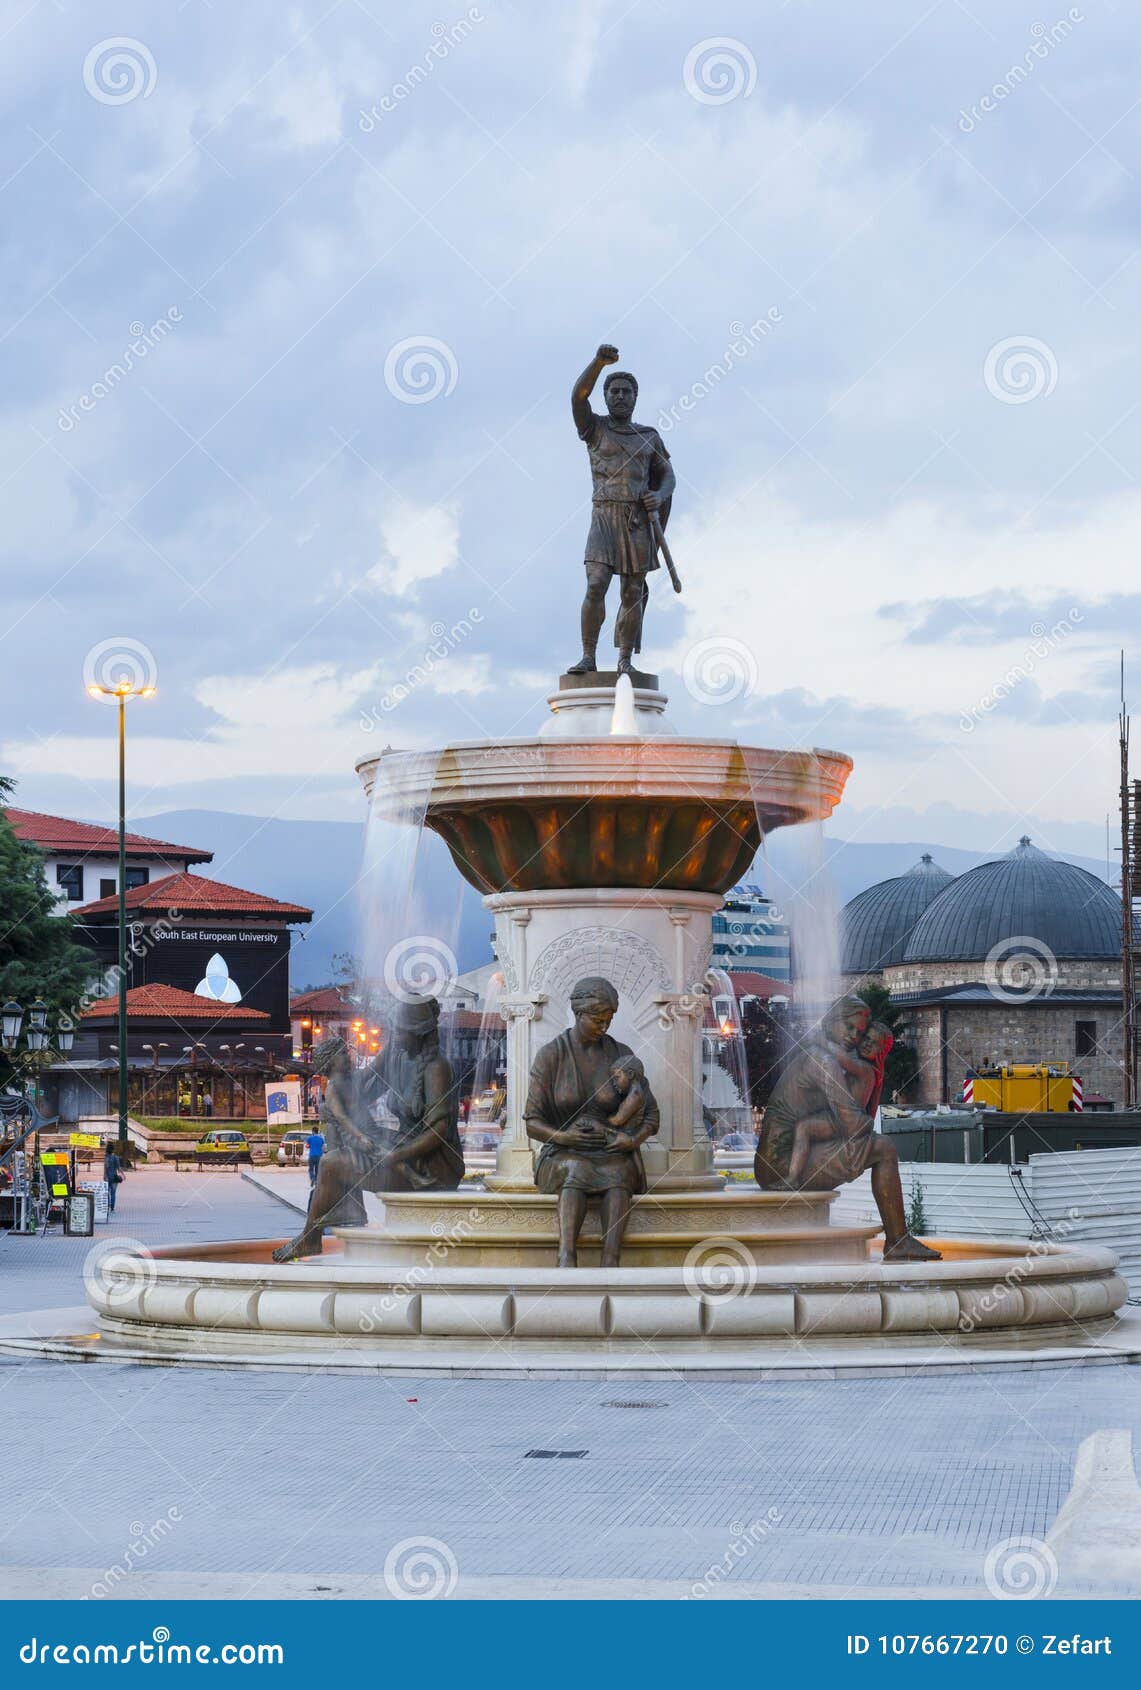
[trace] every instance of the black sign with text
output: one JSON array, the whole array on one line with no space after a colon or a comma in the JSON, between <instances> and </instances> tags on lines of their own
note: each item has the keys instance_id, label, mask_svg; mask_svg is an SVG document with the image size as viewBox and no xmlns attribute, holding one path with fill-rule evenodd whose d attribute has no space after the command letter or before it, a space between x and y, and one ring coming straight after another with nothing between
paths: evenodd
<instances>
[{"instance_id":1,"label":"black sign with text","mask_svg":"<svg viewBox=\"0 0 1141 1690\"><path fill-rule=\"evenodd\" d=\"M289 1032L289 956L291 935L287 928L241 928L225 922L178 923L168 920L149 925L132 924L128 932L129 985L164 984L197 995L212 1003L239 1005L266 1013L271 1020L260 1025L259 1031L285 1033ZM107 967L113 966L117 953L116 929L90 926L76 933L94 943Z\"/></svg>"}]
</instances>

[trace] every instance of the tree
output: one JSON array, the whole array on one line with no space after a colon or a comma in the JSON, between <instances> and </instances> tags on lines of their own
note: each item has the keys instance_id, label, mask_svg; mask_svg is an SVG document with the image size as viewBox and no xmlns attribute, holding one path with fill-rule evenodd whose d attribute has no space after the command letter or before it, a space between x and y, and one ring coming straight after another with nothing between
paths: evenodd
<instances>
[{"instance_id":1,"label":"tree","mask_svg":"<svg viewBox=\"0 0 1141 1690\"><path fill-rule=\"evenodd\" d=\"M96 969L92 951L74 939L72 918L53 914L56 901L46 879L41 853L33 846L21 841L0 809L0 999L15 999L26 1009L39 998L49 1007L48 1027L54 1031L63 1016L77 1022L83 1008L86 988ZM8 1084L20 1069L0 1054L0 1085ZM0 800L9 798L13 790L12 781L0 776Z\"/></svg>"},{"instance_id":2,"label":"tree","mask_svg":"<svg viewBox=\"0 0 1141 1690\"><path fill-rule=\"evenodd\" d=\"M762 1108L766 1105L780 1075L789 1041L789 1032L783 1006L771 1006L759 997L746 996L741 1003L741 1024L750 1103L754 1108Z\"/></svg>"},{"instance_id":3,"label":"tree","mask_svg":"<svg viewBox=\"0 0 1141 1690\"><path fill-rule=\"evenodd\" d=\"M886 1061L884 1084L884 1100L891 1101L903 1096L918 1078L919 1069L918 1054L913 1045L908 1042L907 1033L906 1011L893 1003L888 988L874 982L867 982L857 991L857 996L869 1006L872 1019L887 1027L895 1041Z\"/></svg>"}]
</instances>

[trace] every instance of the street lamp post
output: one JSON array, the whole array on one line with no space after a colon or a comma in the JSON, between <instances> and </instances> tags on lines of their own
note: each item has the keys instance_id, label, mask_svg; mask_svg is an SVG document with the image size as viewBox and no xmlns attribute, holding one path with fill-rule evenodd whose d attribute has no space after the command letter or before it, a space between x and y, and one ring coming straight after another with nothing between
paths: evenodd
<instances>
[{"instance_id":1,"label":"street lamp post","mask_svg":"<svg viewBox=\"0 0 1141 1690\"><path fill-rule=\"evenodd\" d=\"M92 698L115 698L118 706L118 954L118 1155L124 1158L128 1152L127 983L125 801L125 707L129 697L147 698L154 695L154 686L137 686L125 675L112 685L93 683L87 689Z\"/></svg>"}]
</instances>

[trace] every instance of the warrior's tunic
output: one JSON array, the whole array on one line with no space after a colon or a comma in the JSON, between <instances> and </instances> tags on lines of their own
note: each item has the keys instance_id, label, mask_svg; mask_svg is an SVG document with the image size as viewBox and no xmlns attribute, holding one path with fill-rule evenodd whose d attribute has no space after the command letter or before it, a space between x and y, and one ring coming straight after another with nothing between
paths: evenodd
<instances>
[{"instance_id":1,"label":"warrior's tunic","mask_svg":"<svg viewBox=\"0 0 1141 1690\"><path fill-rule=\"evenodd\" d=\"M641 496L647 491L658 489L670 458L658 431L651 426L618 422L592 411L587 425L579 431L587 447L593 482L592 519L585 550L586 564L603 564L619 575L642 574L659 566ZM668 516L668 501L661 512L663 525Z\"/></svg>"}]
</instances>

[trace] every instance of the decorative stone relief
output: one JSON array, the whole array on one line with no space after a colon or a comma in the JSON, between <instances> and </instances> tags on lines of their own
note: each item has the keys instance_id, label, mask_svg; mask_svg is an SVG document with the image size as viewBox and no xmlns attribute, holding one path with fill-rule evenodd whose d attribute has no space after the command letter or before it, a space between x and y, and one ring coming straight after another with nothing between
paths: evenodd
<instances>
[{"instance_id":1,"label":"decorative stone relief","mask_svg":"<svg viewBox=\"0 0 1141 1690\"><path fill-rule=\"evenodd\" d=\"M542 992L561 1010L568 1004L572 988L579 978L599 974L612 982L629 1013L635 1014L643 999L669 989L671 975L663 955L651 941L627 929L598 926L578 929L559 936L542 950L531 969L529 985L532 992Z\"/></svg>"}]
</instances>

